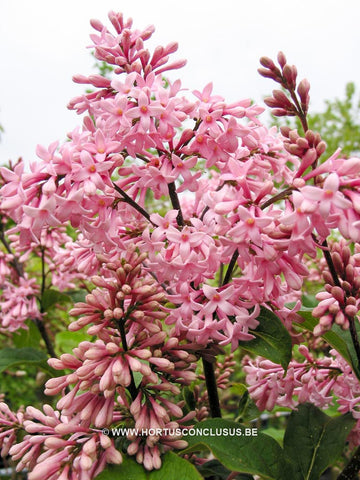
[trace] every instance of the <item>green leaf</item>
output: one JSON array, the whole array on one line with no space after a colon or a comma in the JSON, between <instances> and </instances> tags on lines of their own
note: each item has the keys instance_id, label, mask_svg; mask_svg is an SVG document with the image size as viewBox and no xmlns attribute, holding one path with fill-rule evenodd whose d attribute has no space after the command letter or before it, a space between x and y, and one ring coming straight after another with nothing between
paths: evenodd
<instances>
[{"instance_id":1,"label":"green leaf","mask_svg":"<svg viewBox=\"0 0 360 480\"><path fill-rule=\"evenodd\" d=\"M193 465L191 463L172 452L169 452L162 457L162 467L158 470L154 470L150 472L146 471L142 465L140 465L131 457L123 455L123 461L121 465L110 465L96 477L96 480L181 480L203 480L203 478Z\"/></svg>"},{"instance_id":2,"label":"green leaf","mask_svg":"<svg viewBox=\"0 0 360 480\"><path fill-rule=\"evenodd\" d=\"M223 466L218 460L211 460L199 466L198 469L202 476L205 478L211 477L212 478L218 478L226 480L230 476L231 471ZM253 480L253 476L248 474L243 474L239 473L236 477L231 477L235 480Z\"/></svg>"},{"instance_id":3,"label":"green leaf","mask_svg":"<svg viewBox=\"0 0 360 480\"><path fill-rule=\"evenodd\" d=\"M35 323L31 320L27 320L25 323L29 329L21 329L14 333L12 338L14 344L17 348L30 347L36 348L40 345L41 339L41 335Z\"/></svg>"},{"instance_id":4,"label":"green leaf","mask_svg":"<svg viewBox=\"0 0 360 480\"><path fill-rule=\"evenodd\" d=\"M123 461L121 465L108 465L99 475L95 477L95 480L149 480L148 474L142 465L138 464L134 459L123 454Z\"/></svg>"},{"instance_id":5,"label":"green leaf","mask_svg":"<svg viewBox=\"0 0 360 480\"><path fill-rule=\"evenodd\" d=\"M255 330L249 330L256 338L252 340L238 343L240 347L250 352L268 359L275 363L282 365L285 370L286 370L292 355L292 345L291 336L279 318L271 311L261 306L261 310L257 320L260 322L258 326Z\"/></svg>"},{"instance_id":6,"label":"green leaf","mask_svg":"<svg viewBox=\"0 0 360 480\"><path fill-rule=\"evenodd\" d=\"M295 471L299 473L296 479L303 480L319 480L321 474L328 466L332 465L342 452L348 435L355 422L350 413L342 416L334 417L329 417L319 409L311 404L304 404L299 406L297 411L295 411L290 415L284 439L284 453L295 466Z\"/></svg>"},{"instance_id":7,"label":"green leaf","mask_svg":"<svg viewBox=\"0 0 360 480\"><path fill-rule=\"evenodd\" d=\"M49 289L44 291L41 301L44 311L47 311L52 307L58 303L62 304L71 302L71 298L67 295L66 294L53 289Z\"/></svg>"},{"instance_id":8,"label":"green leaf","mask_svg":"<svg viewBox=\"0 0 360 480\"><path fill-rule=\"evenodd\" d=\"M260 475L262 479L288 480L293 477L291 465L285 457L281 448L277 441L267 435L260 433L256 436L246 436L246 427L235 422L221 419L210 419L197 424L192 428L197 429L209 429L206 435L187 436L186 440L190 446L182 452L187 453L198 451L210 450L214 456L229 470L256 475Z\"/></svg>"},{"instance_id":9,"label":"green leaf","mask_svg":"<svg viewBox=\"0 0 360 480\"><path fill-rule=\"evenodd\" d=\"M27 364L40 366L49 368L46 361L48 356L43 352L29 347L24 348L5 348L0 351L0 372L13 367L19 365Z\"/></svg>"},{"instance_id":10,"label":"green leaf","mask_svg":"<svg viewBox=\"0 0 360 480\"><path fill-rule=\"evenodd\" d=\"M131 373L133 373L133 376L136 388L138 388L143 378L143 375L139 372L135 371Z\"/></svg>"},{"instance_id":11,"label":"green leaf","mask_svg":"<svg viewBox=\"0 0 360 480\"><path fill-rule=\"evenodd\" d=\"M70 300L74 303L81 302L85 302L86 296L88 292L85 290L71 290L63 292L72 299Z\"/></svg>"},{"instance_id":12,"label":"green leaf","mask_svg":"<svg viewBox=\"0 0 360 480\"><path fill-rule=\"evenodd\" d=\"M71 331L64 331L56 334L55 338L55 342L58 350L59 350L63 353L72 353L74 348L78 347L79 343L83 341L91 341L93 337L81 331L69 332Z\"/></svg>"},{"instance_id":13,"label":"green leaf","mask_svg":"<svg viewBox=\"0 0 360 480\"><path fill-rule=\"evenodd\" d=\"M352 343L351 336L349 331L345 331L336 325L334 325L331 329L320 336L344 358L352 368L358 379L360 379L360 371L355 350ZM304 320L302 323L293 323L300 328L312 332L318 323L318 319L313 318L311 311L300 311L299 313Z\"/></svg>"},{"instance_id":14,"label":"green leaf","mask_svg":"<svg viewBox=\"0 0 360 480\"><path fill-rule=\"evenodd\" d=\"M203 478L197 470L193 464L181 457L172 452L168 452L167 454L162 457L162 466L160 470L155 470L151 472L149 476L149 480L202 480Z\"/></svg>"}]
</instances>

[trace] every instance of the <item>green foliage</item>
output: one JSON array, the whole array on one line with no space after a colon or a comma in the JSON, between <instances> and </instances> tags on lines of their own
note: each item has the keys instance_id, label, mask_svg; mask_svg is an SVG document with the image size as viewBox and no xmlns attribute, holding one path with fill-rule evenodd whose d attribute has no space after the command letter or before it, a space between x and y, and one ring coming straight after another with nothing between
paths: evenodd
<instances>
[{"instance_id":1,"label":"green foliage","mask_svg":"<svg viewBox=\"0 0 360 480\"><path fill-rule=\"evenodd\" d=\"M292 343L290 335L279 318L271 311L261 306L261 310L257 320L260 322L258 326L255 330L249 330L256 338L250 341L240 342L240 347L254 354L262 356L274 362L282 365L285 370L286 370L292 355Z\"/></svg>"},{"instance_id":2,"label":"green foliage","mask_svg":"<svg viewBox=\"0 0 360 480\"><path fill-rule=\"evenodd\" d=\"M162 465L160 470L154 470L150 472L146 471L143 466L138 464L133 458L124 456L122 464L117 466L109 466L95 478L98 480L174 480L201 480L203 478L191 463L172 452L169 452L162 457Z\"/></svg>"},{"instance_id":3,"label":"green foliage","mask_svg":"<svg viewBox=\"0 0 360 480\"><path fill-rule=\"evenodd\" d=\"M83 341L91 341L92 337L81 331L77 331L73 332L69 331L62 331L57 333L55 337L55 343L58 349L61 353L72 353L74 348L78 347L79 343Z\"/></svg>"},{"instance_id":4,"label":"green foliage","mask_svg":"<svg viewBox=\"0 0 360 480\"><path fill-rule=\"evenodd\" d=\"M319 480L321 474L328 466L333 465L337 458L340 456L345 444L346 438L355 422L350 413L345 415L332 418L328 416L315 406L310 404L299 405L297 412L295 411L291 414L285 434L284 443L284 450L285 454L291 461L294 466L295 475L294 480Z\"/></svg>"},{"instance_id":5,"label":"green foliage","mask_svg":"<svg viewBox=\"0 0 360 480\"><path fill-rule=\"evenodd\" d=\"M286 480L292 478L293 474L291 466L286 458L278 442L269 436L259 432L257 436L245 436L245 427L238 423L220 419L211 419L196 424L193 428L205 429L206 428L212 429L212 432L231 431L234 429L242 431L242 435L222 435L218 434L215 436L203 435L189 436L187 439L189 446L183 453L187 453L199 451L210 450L215 458L216 458L226 467L232 471L260 475L263 479Z\"/></svg>"},{"instance_id":6,"label":"green foliage","mask_svg":"<svg viewBox=\"0 0 360 480\"><path fill-rule=\"evenodd\" d=\"M7 369L11 368L15 366L27 364L34 365L47 369L47 355L43 352L29 347L24 348L5 348L0 351L0 373Z\"/></svg>"},{"instance_id":7,"label":"green foliage","mask_svg":"<svg viewBox=\"0 0 360 480\"><path fill-rule=\"evenodd\" d=\"M360 152L360 99L356 100L355 93L355 84L351 82L346 85L345 94L345 99L326 100L326 110L322 113L318 113L310 114L308 118L309 128L320 133L327 144L326 156L331 155L339 146L344 154L349 155Z\"/></svg>"},{"instance_id":8,"label":"green foliage","mask_svg":"<svg viewBox=\"0 0 360 480\"><path fill-rule=\"evenodd\" d=\"M41 341L41 335L36 325L31 319L26 322L28 329L20 329L16 332L14 334L12 339L15 347L19 348L30 347L34 348L38 348Z\"/></svg>"},{"instance_id":9,"label":"green foliage","mask_svg":"<svg viewBox=\"0 0 360 480\"><path fill-rule=\"evenodd\" d=\"M56 306L58 304L63 304L69 302L71 302L71 297L63 293L53 289L47 289L49 290L45 290L42 296L42 306L45 311L50 311L48 310Z\"/></svg>"},{"instance_id":10,"label":"green foliage","mask_svg":"<svg viewBox=\"0 0 360 480\"><path fill-rule=\"evenodd\" d=\"M356 376L360 379L360 370L355 350L351 338L349 330L344 331L335 324L331 329L320 336L345 359L352 368ZM304 321L301 323L293 323L297 326L304 330L312 331L318 323L318 320L313 318L311 311L299 311L298 313L303 317ZM358 335L360 332L360 325L357 325Z\"/></svg>"},{"instance_id":11,"label":"green foliage","mask_svg":"<svg viewBox=\"0 0 360 480\"><path fill-rule=\"evenodd\" d=\"M198 469L201 474L204 478L208 478L213 479L211 478L222 479L227 479L231 473L231 471L222 465L219 461L215 459L216 460L211 460L199 466ZM235 477L230 477L234 480L253 480L253 476L249 474L238 473Z\"/></svg>"}]
</instances>

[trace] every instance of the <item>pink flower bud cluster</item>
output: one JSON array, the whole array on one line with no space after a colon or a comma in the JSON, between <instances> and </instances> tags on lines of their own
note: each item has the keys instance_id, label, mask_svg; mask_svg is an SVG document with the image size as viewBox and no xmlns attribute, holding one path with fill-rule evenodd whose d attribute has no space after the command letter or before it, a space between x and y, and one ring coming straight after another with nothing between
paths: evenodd
<instances>
[{"instance_id":1,"label":"pink flower bud cluster","mask_svg":"<svg viewBox=\"0 0 360 480\"><path fill-rule=\"evenodd\" d=\"M320 133L315 133L311 130L307 130L304 136L300 136L296 130L292 130L288 127L281 127L281 132L284 136L284 148L290 153L299 157L301 161L300 166L297 171L296 177L300 177L309 167L316 164L319 158L326 150L326 143L321 138Z\"/></svg>"},{"instance_id":2,"label":"pink flower bud cluster","mask_svg":"<svg viewBox=\"0 0 360 480\"><path fill-rule=\"evenodd\" d=\"M295 408L298 403L310 402L321 408L329 406L333 400L331 390L337 378L342 372L336 360L329 357L325 357L320 359L315 359L309 352L307 346L301 345L299 348L299 353L306 358L303 363L295 361L291 361L285 374L283 367L270 361L259 358L252 360L248 357L244 357L244 371L246 374L246 381L249 386L249 393L260 410L272 410L275 405L279 405L291 408Z\"/></svg>"},{"instance_id":3,"label":"pink flower bud cluster","mask_svg":"<svg viewBox=\"0 0 360 480\"><path fill-rule=\"evenodd\" d=\"M267 97L264 101L272 110L273 115L278 116L290 116L296 114L297 107L301 107L303 113L306 114L308 110L310 98L309 95L310 85L307 79L302 79L297 88L297 91L300 101L298 106L293 103L282 90L273 90L273 97ZM295 66L289 65L283 52L279 52L277 59L280 67L280 70L271 59L267 57L263 57L259 60L262 66L258 71L262 76L269 78L281 84L282 87L290 92L295 92L297 84L297 70Z\"/></svg>"},{"instance_id":4,"label":"pink flower bud cluster","mask_svg":"<svg viewBox=\"0 0 360 480\"><path fill-rule=\"evenodd\" d=\"M355 254L352 256L349 246L343 241L338 243L333 243L330 250L332 261L335 271L336 278L327 270L323 271L323 276L326 282L325 287L325 291L319 293L315 296L320 301L318 305L313 311L313 316L320 319L314 330L314 335L321 335L331 328L334 323L339 325L343 329L348 329L350 320L357 319L357 315L360 308L360 245L355 243Z\"/></svg>"},{"instance_id":5,"label":"pink flower bud cluster","mask_svg":"<svg viewBox=\"0 0 360 480\"><path fill-rule=\"evenodd\" d=\"M120 464L122 460L121 453L115 448L113 439L94 429L84 422L79 422L79 416L67 417L54 410L48 405L43 405L43 412L33 407L28 407L19 428L25 430L26 434L22 441L12 446L9 453L17 463L17 471L27 468L30 472L28 476L29 480L77 480L81 478L85 480L91 480L104 469L107 463Z\"/></svg>"},{"instance_id":6,"label":"pink flower bud cluster","mask_svg":"<svg viewBox=\"0 0 360 480\"><path fill-rule=\"evenodd\" d=\"M121 258L98 256L103 263L103 275L91 278L97 288L86 297L86 302L77 303L70 313L82 316L70 325L70 330L77 330L91 324L87 332L100 338L94 342L81 342L72 355L64 354L58 359L50 359L49 363L54 369L71 371L71 373L51 379L47 382L45 393L49 395L63 394L56 406L64 416L80 418L80 424L92 425L96 428L108 427L114 424L128 426L131 419L133 427L140 429L179 428L179 423L171 419L183 417L182 408L170 399L181 392L178 385L188 385L197 378L194 372L196 357L193 352L197 346L181 342L164 331L162 320L167 315L160 304L164 296L155 280L143 270L142 263L147 255L137 253L134 245ZM161 467L160 454L168 448L184 448L186 442L174 436L134 436L130 433L128 452L148 469ZM127 400L126 390L132 395L132 401ZM188 420L195 416L195 411L184 418ZM134 381L134 374L139 378L137 386ZM72 384L73 388L66 393L65 389Z\"/></svg>"}]
</instances>

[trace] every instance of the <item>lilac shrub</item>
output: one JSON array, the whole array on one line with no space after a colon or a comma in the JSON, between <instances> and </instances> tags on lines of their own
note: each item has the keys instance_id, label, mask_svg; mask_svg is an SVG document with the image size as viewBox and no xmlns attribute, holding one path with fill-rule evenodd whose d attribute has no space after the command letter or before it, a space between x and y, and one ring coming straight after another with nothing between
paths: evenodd
<instances>
[{"instance_id":1,"label":"lilac shrub","mask_svg":"<svg viewBox=\"0 0 360 480\"><path fill-rule=\"evenodd\" d=\"M155 29L136 30L121 14L109 13L112 31L95 19L91 23L95 58L111 67L112 75L76 75L73 80L92 89L70 101L69 108L84 116L81 125L71 132L67 142L36 148L40 160L32 163L27 173L22 162L1 169L0 281L2 306L0 332L8 336L35 323L46 347L53 376L44 385L50 402L40 409L30 406L13 413L5 402L0 403L0 439L3 454L17 463L17 470L28 469L30 480L89 480L110 470L114 478L125 478L131 457L148 471L161 469L163 460L178 451L184 462L201 467L209 456L204 452L197 455L186 432L195 425L213 425L230 420L209 420L228 413L218 390L229 388L231 375L246 375L247 391L261 411L279 406L293 410L288 429L305 409L336 407L342 415L334 419L340 432L336 455L343 451L346 437L354 449L360 442L360 350L357 330L360 295L360 158L343 158L339 150L329 157L320 135L307 128L310 83L305 79L297 83L297 71L280 52L277 66L270 58L262 57L260 73L282 85L265 102L277 116L298 116L304 131L264 126L259 117L264 109L245 98L232 104L213 92L212 83L191 93L163 73L183 67L186 61L169 59L178 48L175 42L150 52L144 45ZM239 469L208 444L215 457L231 472L240 471L276 479L287 478L285 464L297 465L286 446L290 433L285 436L284 450L264 433L258 438L282 463L275 473L270 453L266 467L244 459L239 449ZM65 315L68 331L89 335L71 352L60 353L51 330L59 328L52 313L81 289L87 293ZM310 281L316 286L318 304L312 310L303 306ZM330 465L314 452L314 459L309 468L321 471ZM130 427L121 440L109 434L115 427ZM191 478L204 478L193 468ZM227 353L223 364L216 358ZM41 269L34 269L34 258Z\"/></svg>"}]
</instances>

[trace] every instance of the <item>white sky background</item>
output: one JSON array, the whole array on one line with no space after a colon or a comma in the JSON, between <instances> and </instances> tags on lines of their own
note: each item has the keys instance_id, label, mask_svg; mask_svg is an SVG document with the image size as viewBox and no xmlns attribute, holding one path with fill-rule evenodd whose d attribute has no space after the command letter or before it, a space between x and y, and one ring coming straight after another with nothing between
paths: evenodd
<instances>
[{"instance_id":1,"label":"white sky background","mask_svg":"<svg viewBox=\"0 0 360 480\"><path fill-rule=\"evenodd\" d=\"M22 156L27 163L36 159L35 150L37 144L47 145L57 139L64 140L68 132L81 123L81 119L66 107L68 100L84 92L84 86L73 84L71 78L74 73L88 74L95 73L92 67L94 63L86 46L90 45L89 34L93 31L89 24L90 18L97 18L108 25L107 14L110 10L123 11L125 18L132 17L136 28L142 29L152 23L157 29L150 42L151 47L177 41L180 48L173 58L187 58L188 65L172 74L172 78L181 78L183 87L201 90L211 80L214 84L214 93L222 95L228 102L250 97L260 103L265 95L269 94L276 84L258 75L259 58L264 55L274 58L279 50L284 51L290 63L298 66L299 78L308 77L312 87L310 91L313 110L322 110L324 100L344 96L345 83L352 80L360 87L359 47L360 43L360 2L356 0L305 0L300 1L281 0L83 0L0 0L0 124L6 129L0 140L0 164Z\"/></svg>"}]
</instances>

